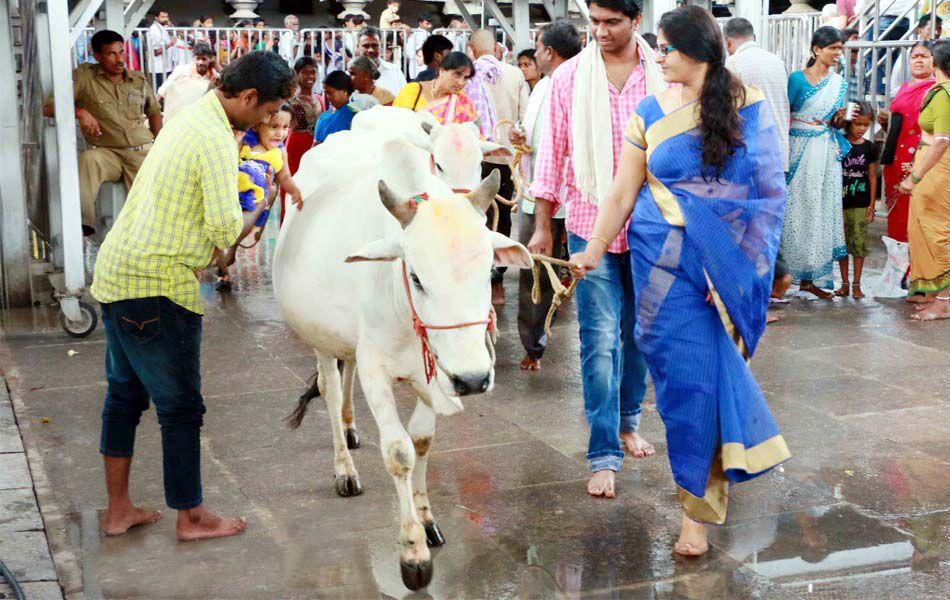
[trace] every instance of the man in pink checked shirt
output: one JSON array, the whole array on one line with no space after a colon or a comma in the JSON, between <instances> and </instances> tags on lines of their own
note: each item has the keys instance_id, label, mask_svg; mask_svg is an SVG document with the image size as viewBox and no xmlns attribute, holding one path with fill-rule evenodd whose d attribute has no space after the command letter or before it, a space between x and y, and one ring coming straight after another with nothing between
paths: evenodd
<instances>
[{"instance_id":1,"label":"man in pink checked shirt","mask_svg":"<svg viewBox=\"0 0 950 600\"><path fill-rule=\"evenodd\" d=\"M640 101L663 82L651 52L635 32L641 21L640 5L633 0L590 0L589 5L591 34L595 40L582 53L560 66L553 76L548 119L535 160L534 180L529 193L537 199L535 232L528 246L532 252L550 255L552 246L551 219L560 205L558 190L566 184L566 225L570 253L582 252L588 243L606 245L608 252L598 269L590 272L576 287L585 409L591 431L587 459L592 475L587 488L590 495L611 498L615 496L615 474L621 467L625 450L638 459L656 454L653 447L637 433L646 386L646 365L634 341L635 312L626 227L614 241L591 237L597 211L598 190L608 189L619 159L624 129ZM613 151L613 171L608 163L611 146ZM609 121L606 115L608 105L603 96L609 96Z\"/></svg>"}]
</instances>

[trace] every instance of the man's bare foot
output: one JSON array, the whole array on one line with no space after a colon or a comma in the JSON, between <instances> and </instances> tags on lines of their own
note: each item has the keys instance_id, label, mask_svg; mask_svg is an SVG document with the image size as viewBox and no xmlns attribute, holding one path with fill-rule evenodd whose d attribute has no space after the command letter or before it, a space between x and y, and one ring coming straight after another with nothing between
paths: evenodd
<instances>
[{"instance_id":1,"label":"man's bare foot","mask_svg":"<svg viewBox=\"0 0 950 600\"><path fill-rule=\"evenodd\" d=\"M591 477L588 484L588 493L593 496L598 497L615 498L615 473L611 470L602 470L594 473Z\"/></svg>"},{"instance_id":2,"label":"man's bare foot","mask_svg":"<svg viewBox=\"0 0 950 600\"><path fill-rule=\"evenodd\" d=\"M811 283L807 283L809 284L800 285L800 291L809 293L814 295L818 298L824 300L832 300L834 297L834 295L818 287Z\"/></svg>"},{"instance_id":3,"label":"man's bare foot","mask_svg":"<svg viewBox=\"0 0 950 600\"><path fill-rule=\"evenodd\" d=\"M707 535L705 526L690 519L684 514L682 519L680 536L678 541L674 547L675 552L681 556L694 557L700 556L706 553L709 548L707 540Z\"/></svg>"},{"instance_id":4,"label":"man's bare foot","mask_svg":"<svg viewBox=\"0 0 950 600\"><path fill-rule=\"evenodd\" d=\"M153 510L140 508L130 505L121 508L109 507L106 511L101 522L101 528L104 534L108 536L116 536L126 533L130 528L141 525L145 525L157 522L161 516L161 512Z\"/></svg>"},{"instance_id":5,"label":"man's bare foot","mask_svg":"<svg viewBox=\"0 0 950 600\"><path fill-rule=\"evenodd\" d=\"M193 509L179 511L179 515L176 530L179 541L189 541L225 537L236 535L245 531L247 525L244 517L221 518L207 510L202 505Z\"/></svg>"},{"instance_id":6,"label":"man's bare foot","mask_svg":"<svg viewBox=\"0 0 950 600\"><path fill-rule=\"evenodd\" d=\"M780 317L776 315L771 314L767 314L767 317L766 324L770 324L773 323L780 321Z\"/></svg>"},{"instance_id":7,"label":"man's bare foot","mask_svg":"<svg viewBox=\"0 0 950 600\"><path fill-rule=\"evenodd\" d=\"M926 308L911 315L911 319L921 321L928 321L946 319L950 319L950 298L942 298L938 297L936 302L932 303Z\"/></svg>"},{"instance_id":8,"label":"man's bare foot","mask_svg":"<svg viewBox=\"0 0 950 600\"><path fill-rule=\"evenodd\" d=\"M619 435L622 447L635 458L643 458L655 455L655 448L636 432L621 432Z\"/></svg>"},{"instance_id":9,"label":"man's bare foot","mask_svg":"<svg viewBox=\"0 0 950 600\"><path fill-rule=\"evenodd\" d=\"M521 362L520 365L521 370L530 371L541 371L541 359L532 359L530 356L526 355Z\"/></svg>"}]
</instances>

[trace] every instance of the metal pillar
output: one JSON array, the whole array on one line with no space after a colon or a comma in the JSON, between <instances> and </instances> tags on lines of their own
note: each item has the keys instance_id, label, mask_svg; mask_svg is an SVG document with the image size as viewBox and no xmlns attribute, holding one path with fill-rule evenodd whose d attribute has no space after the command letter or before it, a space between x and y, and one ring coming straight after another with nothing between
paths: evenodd
<instances>
[{"instance_id":1,"label":"metal pillar","mask_svg":"<svg viewBox=\"0 0 950 600\"><path fill-rule=\"evenodd\" d=\"M498 23L505 33L510 39L516 40L517 36L514 28L495 1L496 0L483 0L483 14L487 11Z\"/></svg>"},{"instance_id":2,"label":"metal pillar","mask_svg":"<svg viewBox=\"0 0 950 600\"><path fill-rule=\"evenodd\" d=\"M156 0L132 0L125 9L124 14L124 30L122 33L126 39L131 35L133 31L146 15Z\"/></svg>"},{"instance_id":3,"label":"metal pillar","mask_svg":"<svg viewBox=\"0 0 950 600\"><path fill-rule=\"evenodd\" d=\"M15 0L0 0L0 155L3 159L0 163L0 181L4 181L0 193L0 251L2 255L2 275L4 304L9 307L29 306L32 302L30 268L31 255L29 242L27 212L19 119L16 66L10 7Z\"/></svg>"},{"instance_id":4,"label":"metal pillar","mask_svg":"<svg viewBox=\"0 0 950 600\"><path fill-rule=\"evenodd\" d=\"M124 5L123 0L105 0L105 17L104 21L97 20L96 25L96 29L106 29L114 31L125 37L124 32L125 27L124 12Z\"/></svg>"},{"instance_id":5,"label":"metal pillar","mask_svg":"<svg viewBox=\"0 0 950 600\"><path fill-rule=\"evenodd\" d=\"M533 47L529 33L531 27L530 18L530 6L528 1L519 2L516 0L512 2L512 15L514 23L514 49L516 53L522 50Z\"/></svg>"},{"instance_id":6,"label":"metal pillar","mask_svg":"<svg viewBox=\"0 0 950 600\"><path fill-rule=\"evenodd\" d=\"M76 126L73 100L71 54L72 41L62 33L69 29L69 16L65 2L50 2L46 4L48 12L49 40L56 128L56 142L59 170L51 175L51 181L55 182L51 196L51 203L59 202L64 266L64 288L59 294L62 310L68 320L75 322L83 321L78 301L85 286L81 212L76 141ZM82 24L75 28L81 31Z\"/></svg>"}]
</instances>

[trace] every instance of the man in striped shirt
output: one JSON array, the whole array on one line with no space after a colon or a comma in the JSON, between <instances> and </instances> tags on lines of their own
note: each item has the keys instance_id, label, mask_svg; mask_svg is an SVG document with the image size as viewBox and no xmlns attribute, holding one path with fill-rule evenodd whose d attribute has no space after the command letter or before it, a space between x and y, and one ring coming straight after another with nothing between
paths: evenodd
<instances>
[{"instance_id":1,"label":"man in striped shirt","mask_svg":"<svg viewBox=\"0 0 950 600\"><path fill-rule=\"evenodd\" d=\"M604 243L608 250L601 265L578 284L576 292L581 348L581 365L585 407L591 431L587 459L592 474L587 491L594 496L614 497L614 473L620 470L625 450L638 459L656 452L637 432L641 414L640 406L646 390L646 365L634 341L635 307L622 299L633 297L629 253L625 228L615 240L591 239L598 206L581 192L575 175L573 121L576 108L575 83L583 53L558 67L552 78L548 119L535 160L534 180L529 193L537 200L535 210L536 228L528 247L532 252L550 255L552 247L551 219L561 204L559 193L562 183L566 185L566 225L569 250L572 254L583 251L588 243ZM634 0L592 0L589 4L592 34L602 57L608 84L614 175L621 150L624 130L637 105L646 95L646 59L638 47L635 32L641 20L640 7ZM591 89L578 92L591 95Z\"/></svg>"},{"instance_id":2,"label":"man in striped shirt","mask_svg":"<svg viewBox=\"0 0 950 600\"><path fill-rule=\"evenodd\" d=\"M100 249L91 292L100 303L106 335L106 377L108 386L102 416L100 451L104 456L108 504L101 526L106 535L120 535L131 527L156 521L160 513L133 506L129 494L129 480L136 428L150 401L155 404L162 435L165 499L169 507L178 511L177 536L183 541L241 534L247 526L242 518L220 518L203 506L200 472L200 432L205 408L200 391L200 353L202 309L197 271L209 265L214 249L228 249L236 240L244 224L237 191L238 152L233 130L243 131L272 116L295 91L295 74L275 52L253 52L230 64L221 75L217 88L181 111L156 140L131 187L126 204Z\"/></svg>"}]
</instances>

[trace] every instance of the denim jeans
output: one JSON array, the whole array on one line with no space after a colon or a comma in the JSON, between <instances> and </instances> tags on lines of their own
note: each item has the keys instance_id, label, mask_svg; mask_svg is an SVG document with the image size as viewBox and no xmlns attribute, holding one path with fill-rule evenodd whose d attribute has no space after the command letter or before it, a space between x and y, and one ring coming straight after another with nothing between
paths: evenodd
<instances>
[{"instance_id":1,"label":"denim jeans","mask_svg":"<svg viewBox=\"0 0 950 600\"><path fill-rule=\"evenodd\" d=\"M200 434L205 408L200 391L200 348L202 317L181 307L164 297L153 297L102 304L101 309L107 340L105 371L108 386L103 409L100 453L110 457L129 457L133 455L136 428L150 401L154 403L162 437L165 501L171 509L184 510L202 505L200 469Z\"/></svg>"},{"instance_id":2,"label":"denim jeans","mask_svg":"<svg viewBox=\"0 0 950 600\"><path fill-rule=\"evenodd\" d=\"M878 52L876 58L883 61L877 68L878 84L876 93L881 94L885 92L885 79L891 76L884 71L887 64L884 52ZM895 25L891 32L880 39L886 40L900 40L909 28L909 21L905 16ZM881 36L898 18L892 15L882 15L879 19L878 31ZM872 84L870 71L875 61L874 53L869 52L866 61L866 70L868 74L866 86L869 90ZM890 51L892 69L900 55L901 49L894 49ZM874 33L873 26L866 33L865 37L866 41L873 41Z\"/></svg>"},{"instance_id":3,"label":"denim jeans","mask_svg":"<svg viewBox=\"0 0 950 600\"><path fill-rule=\"evenodd\" d=\"M596 271L590 271L578 285L575 292L579 325L581 365L585 410L590 429L590 436L587 460L590 471L620 470L623 456L618 433L637 431L641 416L641 405L646 389L647 365L635 342L636 307L629 253L618 254L606 253ZM568 233L568 247L571 254L583 251L588 241L572 233Z\"/></svg>"}]
</instances>

